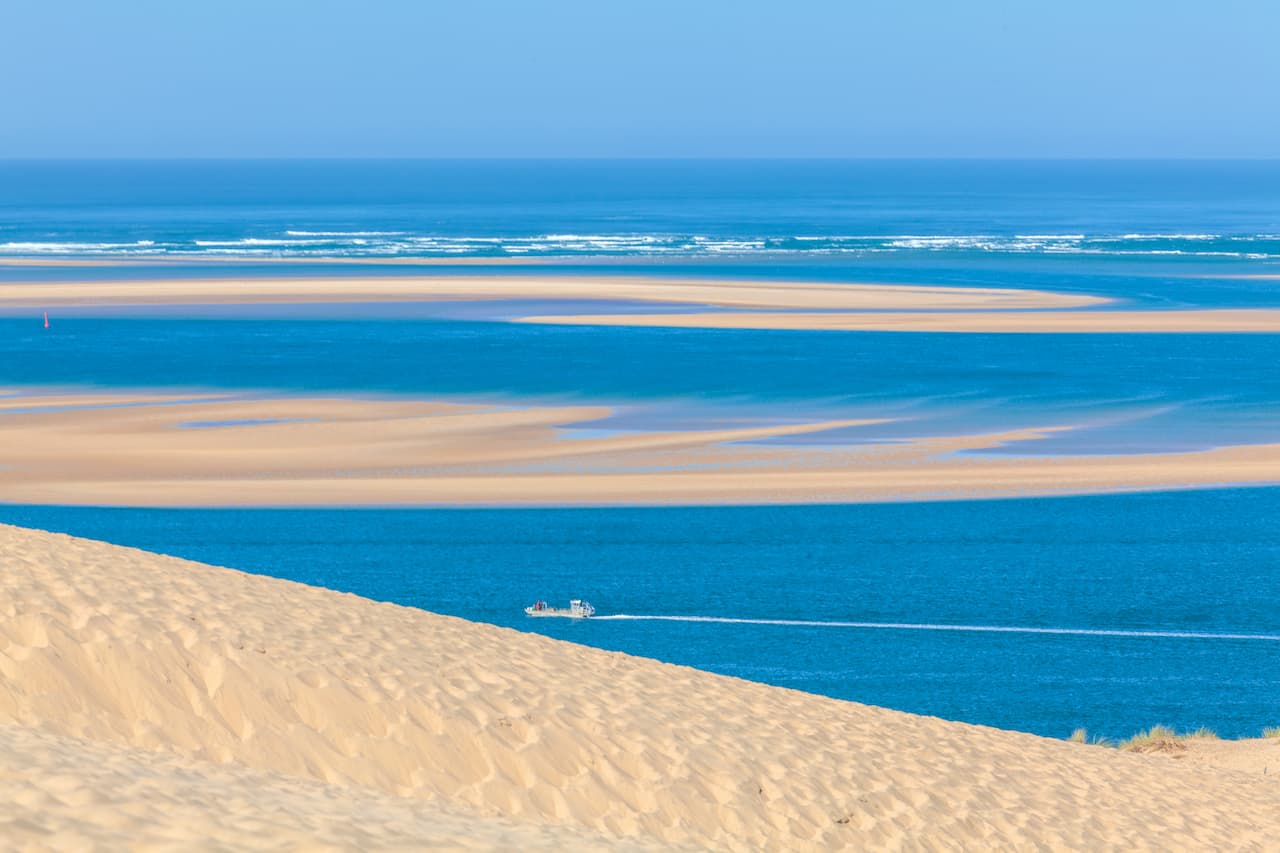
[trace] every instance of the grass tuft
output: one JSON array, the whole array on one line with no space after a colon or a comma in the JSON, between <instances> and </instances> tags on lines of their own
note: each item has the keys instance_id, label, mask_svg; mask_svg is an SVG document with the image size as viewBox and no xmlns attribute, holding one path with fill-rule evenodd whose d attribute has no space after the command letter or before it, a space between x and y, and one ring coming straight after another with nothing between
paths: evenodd
<instances>
[{"instance_id":1,"label":"grass tuft","mask_svg":"<svg viewBox=\"0 0 1280 853\"><path fill-rule=\"evenodd\" d=\"M1137 752L1169 752L1185 750L1186 746L1171 727L1156 724L1149 729L1138 733L1119 744L1119 749Z\"/></svg>"},{"instance_id":2,"label":"grass tuft","mask_svg":"<svg viewBox=\"0 0 1280 853\"><path fill-rule=\"evenodd\" d=\"M1103 736L1096 736L1090 737L1086 729L1082 727L1075 729L1068 738L1068 742L1085 744L1099 746L1109 747L1114 745L1111 740Z\"/></svg>"},{"instance_id":3,"label":"grass tuft","mask_svg":"<svg viewBox=\"0 0 1280 853\"><path fill-rule=\"evenodd\" d=\"M1137 752L1181 752L1187 748L1186 742L1190 740L1219 740L1217 733L1206 727L1180 734L1169 726L1157 725L1138 733L1119 744L1119 749Z\"/></svg>"},{"instance_id":4,"label":"grass tuft","mask_svg":"<svg viewBox=\"0 0 1280 853\"><path fill-rule=\"evenodd\" d=\"M1262 737L1267 738L1280 738L1280 726L1273 726L1271 727L1267 727L1262 730Z\"/></svg>"}]
</instances>

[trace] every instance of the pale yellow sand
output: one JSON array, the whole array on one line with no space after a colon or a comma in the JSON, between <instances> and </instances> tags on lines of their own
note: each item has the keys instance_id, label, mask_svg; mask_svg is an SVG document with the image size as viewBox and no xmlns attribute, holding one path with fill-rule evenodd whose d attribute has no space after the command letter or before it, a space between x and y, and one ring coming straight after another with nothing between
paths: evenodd
<instances>
[{"instance_id":1,"label":"pale yellow sand","mask_svg":"<svg viewBox=\"0 0 1280 853\"><path fill-rule=\"evenodd\" d=\"M620 302L617 314L550 314L515 318L523 322L553 324L843 331L912 331L990 333L1208 333L1280 332L1280 309L1094 310L1113 301L1102 297L1039 290L875 284L847 284L651 278L631 276L502 274L498 275L437 275L301 278L219 278L119 281L0 283L0 310L7 312L97 306L423 302L463 300L591 300ZM636 302L688 306L692 310L663 313L636 311L623 304ZM706 305L726 310L698 310Z\"/></svg>"},{"instance_id":2,"label":"pale yellow sand","mask_svg":"<svg viewBox=\"0 0 1280 853\"><path fill-rule=\"evenodd\" d=\"M455 836L467 811L487 815L464 828L474 846L505 846L511 820L527 825L540 846L561 826L566 849L578 849L583 829L617 838L739 850L876 849L1268 849L1280 846L1280 786L1263 776L926 718L774 688L321 590L70 537L0 526L0 766L16 769L0 785L0 812L14 838L42 827L106 848L137 827L178 847L214 822L232 846L255 830L262 841L323 838L352 845L390 843L419 834L435 842Z\"/></svg>"},{"instance_id":3,"label":"pale yellow sand","mask_svg":"<svg viewBox=\"0 0 1280 853\"><path fill-rule=\"evenodd\" d=\"M60 306L384 302L465 300L539 299L637 301L760 309L933 310L1021 309L1064 308L1101 304L1107 301L1093 296L1016 289L944 287L920 285L855 284L677 279L612 276L443 275L431 276L288 278L215 278L127 281L0 283L0 308L52 309Z\"/></svg>"},{"instance_id":4,"label":"pale yellow sand","mask_svg":"<svg viewBox=\"0 0 1280 853\"><path fill-rule=\"evenodd\" d=\"M660 845L615 840L586 830L496 818L476 810L402 798L351 785L332 785L306 778L256 770L237 763L220 764L148 750L52 734L35 727L0 725L0 849L59 850L132 849L207 850L546 850L643 849Z\"/></svg>"},{"instance_id":5,"label":"pale yellow sand","mask_svg":"<svg viewBox=\"0 0 1280 853\"><path fill-rule=\"evenodd\" d=\"M713 312L650 314L643 313L529 316L520 322L550 324L669 327L720 329L777 329L831 331L873 331L1007 333L1280 333L1280 309L1204 309L1194 310L1018 311L1014 312L964 311L786 313L768 312Z\"/></svg>"},{"instance_id":6,"label":"pale yellow sand","mask_svg":"<svg viewBox=\"0 0 1280 853\"><path fill-rule=\"evenodd\" d=\"M1033 440L1061 428L1030 429L990 435L944 436L890 444L859 444L855 428L838 445L762 445L762 440L876 423L872 420L761 425L735 429L577 434L571 430L611 414L605 406L496 406L405 400L318 398L238 399L225 395L195 398L101 392L76 397L31 393L3 398L9 411L0 410L0 495L10 503L145 505L375 505L807 503L937 499L1060 494L1280 482L1280 445L1234 446L1196 452L1097 456L966 455L960 452L1023 445L1034 454ZM285 422L196 429L183 424L266 419Z\"/></svg>"},{"instance_id":7,"label":"pale yellow sand","mask_svg":"<svg viewBox=\"0 0 1280 853\"><path fill-rule=\"evenodd\" d=\"M1190 764L1215 769L1236 771L1266 778L1273 784L1280 786L1280 737L1239 740L1224 740L1193 738L1186 741L1186 750L1171 756Z\"/></svg>"}]
</instances>

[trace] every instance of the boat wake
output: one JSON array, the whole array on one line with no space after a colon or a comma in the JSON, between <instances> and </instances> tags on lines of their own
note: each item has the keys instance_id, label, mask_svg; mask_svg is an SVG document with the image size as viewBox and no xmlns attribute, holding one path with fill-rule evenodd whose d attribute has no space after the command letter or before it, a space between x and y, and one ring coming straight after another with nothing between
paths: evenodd
<instances>
[{"instance_id":1,"label":"boat wake","mask_svg":"<svg viewBox=\"0 0 1280 853\"><path fill-rule=\"evenodd\" d=\"M972 633L1023 634L1207 640L1230 640L1280 642L1280 634L1262 634L1160 630L1097 629L1080 628L916 623L763 619L702 616L613 614L593 617L592 621L656 621L829 628L967 632Z\"/></svg>"}]
</instances>

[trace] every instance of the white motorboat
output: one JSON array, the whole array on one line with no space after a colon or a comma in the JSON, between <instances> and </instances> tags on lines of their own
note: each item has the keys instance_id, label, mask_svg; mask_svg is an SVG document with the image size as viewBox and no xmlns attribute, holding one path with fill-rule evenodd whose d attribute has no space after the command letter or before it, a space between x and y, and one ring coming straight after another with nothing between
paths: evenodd
<instances>
[{"instance_id":1,"label":"white motorboat","mask_svg":"<svg viewBox=\"0 0 1280 853\"><path fill-rule=\"evenodd\" d=\"M581 619L590 618L595 612L595 608L588 602L578 599L570 600L569 608L558 608L549 606L546 602L540 600L525 608L525 613L530 616L539 617L555 617Z\"/></svg>"}]
</instances>

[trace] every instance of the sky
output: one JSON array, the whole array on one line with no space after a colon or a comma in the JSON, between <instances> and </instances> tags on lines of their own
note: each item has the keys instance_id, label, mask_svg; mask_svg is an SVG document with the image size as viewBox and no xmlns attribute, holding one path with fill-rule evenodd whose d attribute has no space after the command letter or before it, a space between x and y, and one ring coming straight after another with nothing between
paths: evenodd
<instances>
[{"instance_id":1,"label":"sky","mask_svg":"<svg viewBox=\"0 0 1280 853\"><path fill-rule=\"evenodd\" d=\"M359 3L315 0L2 0L0 15L0 158L84 157L1280 157L1280 4L1270 0L1080 0L1049 2L1034 0L773 0L540 0L367 0Z\"/></svg>"}]
</instances>

